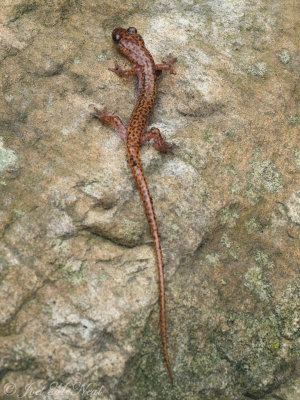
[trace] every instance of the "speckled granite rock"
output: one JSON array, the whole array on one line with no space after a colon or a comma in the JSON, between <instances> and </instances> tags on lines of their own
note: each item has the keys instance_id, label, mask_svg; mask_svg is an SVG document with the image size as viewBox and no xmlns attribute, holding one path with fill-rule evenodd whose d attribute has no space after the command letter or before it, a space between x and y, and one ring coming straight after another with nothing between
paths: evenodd
<instances>
[{"instance_id":1,"label":"speckled granite rock","mask_svg":"<svg viewBox=\"0 0 300 400\"><path fill-rule=\"evenodd\" d=\"M26 398L133 400L151 399L194 400L298 399L300 389L296 371L299 360L299 264L300 218L299 183L300 161L299 134L299 49L296 41L299 30L296 1L159 1L146 2L85 0L2 0L0 15L0 82L3 95L0 100L0 187L1 191L0 296L0 399ZM165 73L160 82L158 103L151 121L176 147L173 155L158 154L150 145L142 150L142 160L156 209L166 268L169 352L175 375L175 386L170 386L162 355L159 331L157 276L152 244L141 202L127 164L123 143L113 129L102 126L89 115L94 105L114 110L127 122L135 100L135 80L119 78L107 70L115 58L122 59L111 42L111 30L117 26L137 26L157 62L170 52L179 57L175 76Z\"/></svg>"}]
</instances>

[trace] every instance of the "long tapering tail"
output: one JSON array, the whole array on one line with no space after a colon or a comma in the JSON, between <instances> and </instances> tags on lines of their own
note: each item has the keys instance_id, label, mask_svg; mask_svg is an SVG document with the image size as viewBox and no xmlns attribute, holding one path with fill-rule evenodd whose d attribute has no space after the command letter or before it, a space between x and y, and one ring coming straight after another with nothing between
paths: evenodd
<instances>
[{"instance_id":1,"label":"long tapering tail","mask_svg":"<svg viewBox=\"0 0 300 400\"><path fill-rule=\"evenodd\" d=\"M144 174L136 147L127 147L128 159L131 169L139 190L143 202L149 226L155 248L155 252L158 271L159 294L160 304L160 322L161 336L164 356L169 375L172 383L173 383L173 375L169 359L167 344L166 319L166 311L165 288L164 269L162 253L156 219L152 200Z\"/></svg>"}]
</instances>

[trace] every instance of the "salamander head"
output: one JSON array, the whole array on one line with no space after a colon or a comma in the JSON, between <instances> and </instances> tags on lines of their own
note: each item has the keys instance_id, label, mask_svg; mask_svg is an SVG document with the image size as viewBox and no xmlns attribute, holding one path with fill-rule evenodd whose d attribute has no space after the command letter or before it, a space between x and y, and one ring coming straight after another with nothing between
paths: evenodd
<instances>
[{"instance_id":1,"label":"salamander head","mask_svg":"<svg viewBox=\"0 0 300 400\"><path fill-rule=\"evenodd\" d=\"M112 34L112 38L116 46L120 52L130 59L130 61L139 64L143 64L142 56L147 52L142 37L137 33L137 29L133 27L129 27L127 30L123 28L117 28L113 30Z\"/></svg>"}]
</instances>

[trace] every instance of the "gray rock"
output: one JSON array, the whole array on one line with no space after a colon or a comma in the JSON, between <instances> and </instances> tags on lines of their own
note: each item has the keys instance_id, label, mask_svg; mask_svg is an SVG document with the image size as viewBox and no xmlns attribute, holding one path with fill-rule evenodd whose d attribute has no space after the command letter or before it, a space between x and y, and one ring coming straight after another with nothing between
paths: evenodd
<instances>
[{"instance_id":1,"label":"gray rock","mask_svg":"<svg viewBox=\"0 0 300 400\"><path fill-rule=\"evenodd\" d=\"M299 239L300 235L299 200L299 51L296 33L298 18L292 2L272 1L156 1L152 2L2 0L0 15L0 83L3 94L0 99L0 205L0 302L0 397L6 398L119 400L124 399L217 400L278 399L293 400L299 397L299 381L295 372L299 363ZM108 71L115 59L124 59L113 46L110 32L117 26L136 26L157 63L170 52L179 58L175 66L177 76L164 73L159 82L158 101L150 125L158 127L169 142L175 142L174 154L159 154L149 143L141 151L141 158L155 206L165 262L169 353L175 377L174 387L170 385L162 353L159 326L157 274L153 247L141 200L127 164L124 143L113 129L90 117L93 106L114 110L127 123L135 102L136 78L122 79Z\"/></svg>"}]
</instances>

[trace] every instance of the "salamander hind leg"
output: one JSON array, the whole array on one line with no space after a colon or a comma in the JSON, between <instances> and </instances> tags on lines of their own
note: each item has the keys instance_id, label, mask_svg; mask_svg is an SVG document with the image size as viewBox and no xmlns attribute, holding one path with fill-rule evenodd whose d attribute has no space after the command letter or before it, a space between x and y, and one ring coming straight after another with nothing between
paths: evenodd
<instances>
[{"instance_id":1,"label":"salamander hind leg","mask_svg":"<svg viewBox=\"0 0 300 400\"><path fill-rule=\"evenodd\" d=\"M171 150L174 145L175 144L165 142L158 128L153 127L148 131L143 133L141 139L141 145L142 145L154 138L154 145L155 149L161 152L167 153L171 153L172 154Z\"/></svg>"},{"instance_id":2,"label":"salamander hind leg","mask_svg":"<svg viewBox=\"0 0 300 400\"><path fill-rule=\"evenodd\" d=\"M98 108L94 108L95 112L91 114L94 117L98 119L105 124L113 124L119 133L121 137L125 142L127 138L127 129L123 122L122 121L118 116L116 116L114 112L109 112L108 110L104 109L102 111L97 109Z\"/></svg>"}]
</instances>

